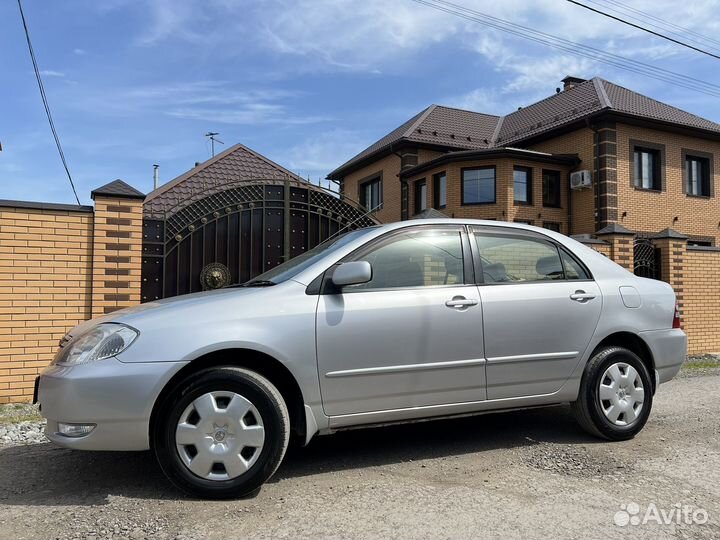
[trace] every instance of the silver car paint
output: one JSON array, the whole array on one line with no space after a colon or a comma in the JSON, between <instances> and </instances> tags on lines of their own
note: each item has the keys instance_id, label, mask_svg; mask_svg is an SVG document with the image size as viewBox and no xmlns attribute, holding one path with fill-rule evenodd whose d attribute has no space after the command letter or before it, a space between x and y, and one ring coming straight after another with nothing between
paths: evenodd
<instances>
[{"instance_id":1,"label":"silver car paint","mask_svg":"<svg viewBox=\"0 0 720 540\"><path fill-rule=\"evenodd\" d=\"M593 349L606 336L619 331L641 335L653 354L659 383L670 379L677 373L686 353L686 337L682 331L669 329L676 297L667 283L636 277L599 253L561 234L521 224L464 220L424 220L420 222L403 222L374 228L283 283L267 288L238 288L195 294L144 304L81 324L69 333L75 338L99 322L116 321L138 328L140 335L133 345L114 359L66 368L51 365L40 377L39 396L43 415L48 418L48 436L57 443L80 449L147 450L150 412L164 384L186 364L211 351L242 348L260 351L282 362L298 382L305 404L308 440L316 433L329 433L335 428L566 402L576 399L583 369ZM393 332L384 332L382 340L358 327L353 344L356 348L367 344L400 352L397 362L385 354L375 363L348 363L346 356L362 356L363 350L340 349L341 340L331 337L316 346L316 316L325 317L330 329L331 318L342 316L332 299L306 294L306 287L322 272L371 239L398 228L446 224L460 223L476 226L510 228L543 234L575 253L590 268L595 282L568 283L568 291L583 287L597 286L600 296L583 305L585 323L556 320L557 327L537 322L551 315L537 304L518 326L515 313L504 326L515 329L514 336L528 332L542 338L541 346L534 350L529 341L510 349L499 339L487 352L471 350L454 332L453 341L439 363L410 343L402 343ZM504 317L511 315L501 304L500 289L521 297L528 284L494 286L461 286L464 296L487 301L489 309ZM460 313L442 305L432 317L434 326L440 313L458 319L463 316L471 345L480 345L483 302ZM57 422L97 423L98 427L89 435L74 440L54 433ZM381 319L381 314L398 308L398 296L391 294L377 304L377 314L351 314L359 322ZM626 308L619 287L635 287L643 301L638 308ZM374 385L363 383L371 375L344 373L364 366L371 369L389 367L396 372L372 374ZM327 408L338 413L330 416L323 407L320 380L328 390ZM388 328L402 323L395 315L380 321ZM586 341L568 339L569 330L586 334ZM451 287L440 287L437 300L452 296ZM345 383L348 399L339 396L341 386L334 387L333 380ZM360 394L363 387L375 393L376 403ZM484 389L483 362L487 365L488 389ZM421 297L435 298L428 288ZM601 304L599 318L593 323L594 314ZM533 378L541 372L548 382ZM507 397L514 386L517 397ZM335 357L322 351L344 353ZM476 386L468 389L467 378ZM500 331L501 321L492 329Z\"/></svg>"}]
</instances>

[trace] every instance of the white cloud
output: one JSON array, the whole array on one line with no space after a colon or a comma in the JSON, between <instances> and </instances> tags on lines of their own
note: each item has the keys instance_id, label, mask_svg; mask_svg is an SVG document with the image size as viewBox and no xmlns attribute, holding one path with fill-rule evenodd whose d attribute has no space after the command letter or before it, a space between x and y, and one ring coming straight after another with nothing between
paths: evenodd
<instances>
[{"instance_id":1,"label":"white cloud","mask_svg":"<svg viewBox=\"0 0 720 540\"><path fill-rule=\"evenodd\" d=\"M301 143L291 148L288 153L290 168L294 171L300 171L300 175L321 172L325 174L340 164L338 160L345 156L350 156L354 155L366 147L369 141L359 133L342 129L336 129L328 132L323 132L309 136Z\"/></svg>"},{"instance_id":2,"label":"white cloud","mask_svg":"<svg viewBox=\"0 0 720 540\"><path fill-rule=\"evenodd\" d=\"M81 48L76 48L72 50L75 55L80 55L80 56L88 54L87 53L87 51Z\"/></svg>"},{"instance_id":3,"label":"white cloud","mask_svg":"<svg viewBox=\"0 0 720 540\"><path fill-rule=\"evenodd\" d=\"M65 74L61 72L53 70L40 70L40 75L44 77L56 77L61 78L65 77Z\"/></svg>"}]
</instances>

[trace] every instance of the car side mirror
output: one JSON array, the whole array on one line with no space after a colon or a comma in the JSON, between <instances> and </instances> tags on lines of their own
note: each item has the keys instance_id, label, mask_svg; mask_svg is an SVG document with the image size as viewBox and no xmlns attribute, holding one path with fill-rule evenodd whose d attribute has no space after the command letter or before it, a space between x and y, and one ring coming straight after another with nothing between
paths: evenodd
<instances>
[{"instance_id":1,"label":"car side mirror","mask_svg":"<svg viewBox=\"0 0 720 540\"><path fill-rule=\"evenodd\" d=\"M360 284L369 282L372 278L372 268L369 262L365 261L355 261L342 263L335 268L332 277L333 284L339 287L350 285Z\"/></svg>"}]
</instances>

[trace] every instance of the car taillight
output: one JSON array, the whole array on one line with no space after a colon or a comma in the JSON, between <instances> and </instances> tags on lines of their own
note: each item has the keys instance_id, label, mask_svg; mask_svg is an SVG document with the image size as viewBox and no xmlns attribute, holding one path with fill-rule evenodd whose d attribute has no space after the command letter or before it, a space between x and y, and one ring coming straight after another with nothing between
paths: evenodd
<instances>
[{"instance_id":1,"label":"car taillight","mask_svg":"<svg viewBox=\"0 0 720 540\"><path fill-rule=\"evenodd\" d=\"M673 329L677 328L681 328L680 312L678 304L676 302L675 306L673 319L672 326Z\"/></svg>"}]
</instances>

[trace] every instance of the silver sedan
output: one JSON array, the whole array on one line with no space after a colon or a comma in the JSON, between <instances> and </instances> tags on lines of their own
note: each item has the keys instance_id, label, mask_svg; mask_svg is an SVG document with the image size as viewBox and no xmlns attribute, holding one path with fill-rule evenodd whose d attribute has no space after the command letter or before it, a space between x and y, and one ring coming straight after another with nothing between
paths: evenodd
<instances>
[{"instance_id":1,"label":"silver sedan","mask_svg":"<svg viewBox=\"0 0 720 540\"><path fill-rule=\"evenodd\" d=\"M55 360L39 377L37 395L51 441L69 448L91 450L152 450L172 483L195 495L217 498L241 496L259 488L279 467L290 441L306 445L312 437L348 428L571 402L581 427L595 436L620 441L635 436L648 420L655 390L678 372L687 348L672 289L664 282L636 277L599 253L561 234L521 224L451 219L404 222L344 233L240 286L142 304L78 325L63 339Z\"/></svg>"}]
</instances>

